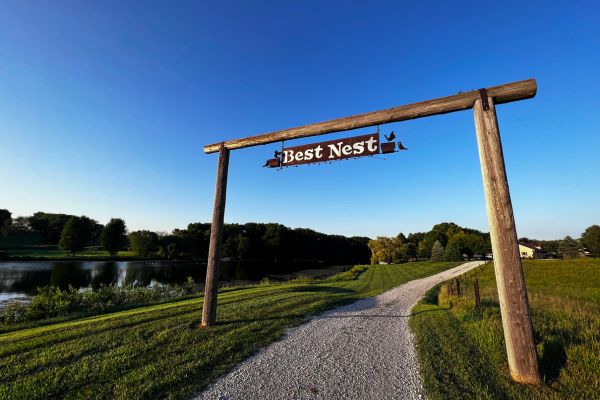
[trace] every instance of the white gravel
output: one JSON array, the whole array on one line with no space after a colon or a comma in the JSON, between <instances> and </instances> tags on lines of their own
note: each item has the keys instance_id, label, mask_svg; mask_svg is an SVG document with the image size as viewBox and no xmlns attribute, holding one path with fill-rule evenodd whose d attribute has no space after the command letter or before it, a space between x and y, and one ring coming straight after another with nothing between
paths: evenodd
<instances>
[{"instance_id":1,"label":"white gravel","mask_svg":"<svg viewBox=\"0 0 600 400\"><path fill-rule=\"evenodd\" d=\"M411 309L427 290L438 283L463 273L483 263L478 261L466 263L436 275L406 283L378 296L362 300L312 318L305 324L289 330L283 339L270 345L237 366L235 370L220 379L198 395L195 399L264 399L424 399L425 395L420 380L412 333L407 324Z\"/></svg>"}]
</instances>

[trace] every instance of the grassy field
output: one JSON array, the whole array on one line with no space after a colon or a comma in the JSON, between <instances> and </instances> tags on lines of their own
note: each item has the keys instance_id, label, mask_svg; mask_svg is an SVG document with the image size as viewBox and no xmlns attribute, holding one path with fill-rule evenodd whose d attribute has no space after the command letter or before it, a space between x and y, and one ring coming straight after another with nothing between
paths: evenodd
<instances>
[{"instance_id":1,"label":"grassy field","mask_svg":"<svg viewBox=\"0 0 600 400\"><path fill-rule=\"evenodd\" d=\"M48 259L52 260L67 259L73 259L73 256L69 252L62 250L57 246L53 245L27 245L29 246L11 247L0 248L0 251L11 257L16 257L26 259ZM75 258L80 259L102 259L109 258L110 254L108 252L97 247L89 247L84 250L75 254ZM127 258L134 257L135 253L131 251L120 251L117 256Z\"/></svg>"},{"instance_id":2,"label":"grassy field","mask_svg":"<svg viewBox=\"0 0 600 400\"><path fill-rule=\"evenodd\" d=\"M219 295L218 327L197 330L203 299L191 299L29 329L20 330L0 335L0 399L75 398L107 398L124 399L155 398L184 398L198 391L260 348L281 337L287 328L300 323L308 316L356 299L375 295L410 280L435 274L458 264L421 262L399 265L379 265L370 267L357 277L350 274L343 280L331 279L314 283L295 283L262 285L228 290Z\"/></svg>"},{"instance_id":3,"label":"grassy field","mask_svg":"<svg viewBox=\"0 0 600 400\"><path fill-rule=\"evenodd\" d=\"M525 261L524 266L541 372L544 383L540 388L514 384L509 377L493 268L491 264L462 275L461 286L465 291L461 297L448 297L444 286L431 291L412 312L421 312L411 317L411 326L416 336L424 384L431 399L475 398L480 399L600 399L600 260L579 259L575 260L555 260ZM482 311L475 310L472 284L474 276L479 278L482 304Z\"/></svg>"}]
</instances>

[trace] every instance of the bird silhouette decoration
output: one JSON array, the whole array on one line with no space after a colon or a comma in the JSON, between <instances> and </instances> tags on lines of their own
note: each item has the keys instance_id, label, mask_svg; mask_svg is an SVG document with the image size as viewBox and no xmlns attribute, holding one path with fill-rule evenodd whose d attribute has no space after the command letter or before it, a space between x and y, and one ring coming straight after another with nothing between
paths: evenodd
<instances>
[{"instance_id":1,"label":"bird silhouette decoration","mask_svg":"<svg viewBox=\"0 0 600 400\"><path fill-rule=\"evenodd\" d=\"M388 137L388 135L384 135L385 137L388 141L389 142L393 141L396 137L395 133L393 132L395 131L391 131L391 133L390 133Z\"/></svg>"},{"instance_id":2,"label":"bird silhouette decoration","mask_svg":"<svg viewBox=\"0 0 600 400\"><path fill-rule=\"evenodd\" d=\"M398 143L398 149L401 150L408 150L408 148L406 148L399 140Z\"/></svg>"},{"instance_id":3,"label":"bird silhouette decoration","mask_svg":"<svg viewBox=\"0 0 600 400\"><path fill-rule=\"evenodd\" d=\"M280 151L276 150L274 152L274 156L275 158L279 158L282 153Z\"/></svg>"}]
</instances>

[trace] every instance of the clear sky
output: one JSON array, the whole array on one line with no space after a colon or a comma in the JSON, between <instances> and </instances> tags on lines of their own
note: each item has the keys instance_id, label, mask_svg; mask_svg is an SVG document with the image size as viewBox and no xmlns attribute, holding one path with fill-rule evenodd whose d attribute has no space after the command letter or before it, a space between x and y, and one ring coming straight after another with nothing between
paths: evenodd
<instances>
[{"instance_id":1,"label":"clear sky","mask_svg":"<svg viewBox=\"0 0 600 400\"><path fill-rule=\"evenodd\" d=\"M142 228L165 231L196 221L211 221L217 156L202 153L204 144L380 109L528 78L537 78L538 94L534 99L497 106L518 235L548 239L580 234L588 225L600 223L600 155L599 122L600 52L599 3L594 1L445 2L257 1L51 1L3 0L0 4L0 208L9 208L15 217L39 211L84 214L105 224L110 217L124 217L130 230ZM488 231L472 112L463 112L382 126L382 134L394 130L410 151L386 156L275 170L260 167L279 144L231 152L226 222L274 222L331 233L374 236L429 230L436 222L448 221ZM368 133L375 129L364 129L287 143L297 144Z\"/></svg>"}]
</instances>

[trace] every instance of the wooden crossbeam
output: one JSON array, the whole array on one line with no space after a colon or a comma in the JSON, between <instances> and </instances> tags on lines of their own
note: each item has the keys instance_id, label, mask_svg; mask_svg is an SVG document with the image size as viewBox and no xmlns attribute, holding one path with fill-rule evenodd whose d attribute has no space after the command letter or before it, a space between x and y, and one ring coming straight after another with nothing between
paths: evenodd
<instances>
[{"instance_id":1,"label":"wooden crossbeam","mask_svg":"<svg viewBox=\"0 0 600 400\"><path fill-rule=\"evenodd\" d=\"M357 115L271 132L249 137L231 140L223 142L225 148L231 150L272 143L284 140L289 140L366 127L454 112L473 108L475 101L481 97L479 89L449 96ZM495 105L535 97L537 90L535 78L521 81L486 88L488 96L492 98ZM219 151L221 142L204 146L204 152L208 154Z\"/></svg>"}]
</instances>

